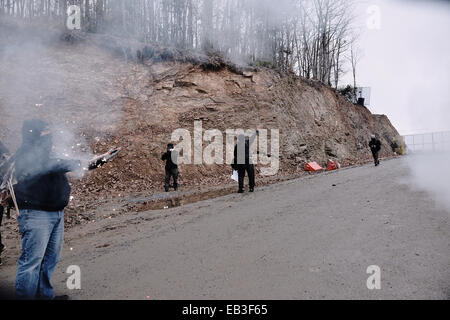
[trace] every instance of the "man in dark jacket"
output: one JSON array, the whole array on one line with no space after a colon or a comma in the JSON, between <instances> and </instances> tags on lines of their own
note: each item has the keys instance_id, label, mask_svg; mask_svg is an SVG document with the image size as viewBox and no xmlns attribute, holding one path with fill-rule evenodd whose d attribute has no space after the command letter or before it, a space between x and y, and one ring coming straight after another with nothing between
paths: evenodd
<instances>
[{"instance_id":1,"label":"man in dark jacket","mask_svg":"<svg viewBox=\"0 0 450 320\"><path fill-rule=\"evenodd\" d=\"M255 168L252 162L251 147L258 133L258 129L255 134L251 137L245 137L243 134L238 136L238 141L234 149L234 158L232 168L238 172L238 184L239 186L238 193L244 193L244 183L245 173L247 172L248 177L249 181L249 191L254 193L255 181Z\"/></svg>"},{"instance_id":2,"label":"man in dark jacket","mask_svg":"<svg viewBox=\"0 0 450 320\"><path fill-rule=\"evenodd\" d=\"M163 154L161 160L166 161L165 170L165 192L169 192L171 176L173 179L173 186L175 191L177 191L178 187L178 173L179 175L177 162L178 154L176 150L174 150L174 145L170 143L167 146L167 151Z\"/></svg>"},{"instance_id":3,"label":"man in dark jacket","mask_svg":"<svg viewBox=\"0 0 450 320\"><path fill-rule=\"evenodd\" d=\"M376 138L376 135L372 135L369 144L374 160L375 166L377 166L380 164L379 157L379 152L381 149L381 142L380 140Z\"/></svg>"},{"instance_id":4,"label":"man in dark jacket","mask_svg":"<svg viewBox=\"0 0 450 320\"><path fill-rule=\"evenodd\" d=\"M47 123L40 120L28 120L23 123L22 134L22 145L16 153L8 183L9 188L13 185L16 202L20 213L17 219L22 237L22 252L18 262L18 268L16 276L16 297L20 299L54 299L55 295L50 280L60 256L63 242L64 224L64 209L68 204L71 191L66 174L81 167L81 163L77 161L52 159L51 155L52 147L52 136Z\"/></svg>"},{"instance_id":5,"label":"man in dark jacket","mask_svg":"<svg viewBox=\"0 0 450 320\"><path fill-rule=\"evenodd\" d=\"M22 145L13 157L13 161L0 187L2 193L8 192L13 199L19 211L18 220L19 228L22 238L22 252L19 259L15 285L16 289L16 297L20 299L54 299L55 295L50 280L61 254L63 241L64 227L64 209L69 203L71 189L66 174L69 172L81 169L81 161L56 159L52 157L52 150L53 144L51 132L47 123L40 120L28 120L23 123L22 134ZM95 169L107 162L107 153L89 163L89 170Z\"/></svg>"}]
</instances>

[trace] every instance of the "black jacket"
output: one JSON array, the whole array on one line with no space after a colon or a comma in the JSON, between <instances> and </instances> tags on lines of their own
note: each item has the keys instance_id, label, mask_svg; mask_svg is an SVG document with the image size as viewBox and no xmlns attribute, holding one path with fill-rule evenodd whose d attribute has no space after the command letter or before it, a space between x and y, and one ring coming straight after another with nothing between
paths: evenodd
<instances>
[{"instance_id":1,"label":"black jacket","mask_svg":"<svg viewBox=\"0 0 450 320\"><path fill-rule=\"evenodd\" d=\"M58 211L62 210L68 205L70 197L71 190L66 173L74 170L80 166L80 162L71 160L62 160L52 159L44 166L42 166L38 172L29 173L23 166L23 162L20 157L16 159L15 171L16 178L19 182L14 186L15 194L18 206L21 210L26 209L49 211Z\"/></svg>"},{"instance_id":2,"label":"black jacket","mask_svg":"<svg viewBox=\"0 0 450 320\"><path fill-rule=\"evenodd\" d=\"M26 209L48 211L59 211L64 209L68 205L71 189L66 174L67 173L75 170L81 166L80 161L52 159L51 156L52 140L50 134L41 138L40 133L46 129L46 124L39 121L34 120L25 122L23 130L23 140L22 145L16 153L14 157L14 177L17 183L14 187L15 194L18 206L20 210Z\"/></svg>"},{"instance_id":3,"label":"black jacket","mask_svg":"<svg viewBox=\"0 0 450 320\"><path fill-rule=\"evenodd\" d=\"M165 161L166 161L165 169L167 170L171 170L177 168L178 168L177 161L177 159L178 155L176 151L167 151L167 152L162 155L162 160ZM172 152L174 153L174 156L175 162L173 162L172 157Z\"/></svg>"},{"instance_id":4,"label":"black jacket","mask_svg":"<svg viewBox=\"0 0 450 320\"><path fill-rule=\"evenodd\" d=\"M232 164L232 168L235 170L241 169L249 165L254 165L250 163L250 159L251 155L250 150L251 146L254 142L258 133L258 131L248 139L244 139L243 136L238 137L238 142L235 146L234 151L234 159ZM242 159L242 155L239 154L242 147L240 145L244 144L243 148L245 151L244 159ZM259 154L259 152L256 153Z\"/></svg>"},{"instance_id":5,"label":"black jacket","mask_svg":"<svg viewBox=\"0 0 450 320\"><path fill-rule=\"evenodd\" d=\"M249 165L250 163L250 146L249 141L245 141L245 145L244 148L245 152L244 159L240 159L238 156L238 145L239 147L240 143L236 144L234 150L234 158L232 166L235 170L243 166Z\"/></svg>"},{"instance_id":6,"label":"black jacket","mask_svg":"<svg viewBox=\"0 0 450 320\"><path fill-rule=\"evenodd\" d=\"M379 152L381 148L381 144L380 140L376 139L377 138L372 138L369 143L369 146L372 152Z\"/></svg>"}]
</instances>

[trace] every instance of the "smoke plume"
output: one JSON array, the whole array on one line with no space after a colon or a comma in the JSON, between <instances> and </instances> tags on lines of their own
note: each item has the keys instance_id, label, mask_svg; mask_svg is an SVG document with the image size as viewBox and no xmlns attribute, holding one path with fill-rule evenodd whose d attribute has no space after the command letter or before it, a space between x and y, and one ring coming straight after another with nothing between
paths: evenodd
<instances>
[{"instance_id":1,"label":"smoke plume","mask_svg":"<svg viewBox=\"0 0 450 320\"><path fill-rule=\"evenodd\" d=\"M21 129L23 121L27 119L40 119L49 123L52 129L54 148L53 146L54 157L61 158L84 160L92 159L93 153L89 146L112 133L121 117L121 108L117 105L113 106L109 103L118 96L111 79L110 83L104 81L105 75L101 75L102 65L108 61L95 61L95 54L90 57L89 50L95 50L81 44L69 44L61 40L62 30L45 27L40 28L22 23L16 23L3 20L0 24L0 138L13 154L21 143ZM97 137L97 141L90 141L87 137ZM98 70L91 70L93 65L98 66Z\"/></svg>"}]
</instances>

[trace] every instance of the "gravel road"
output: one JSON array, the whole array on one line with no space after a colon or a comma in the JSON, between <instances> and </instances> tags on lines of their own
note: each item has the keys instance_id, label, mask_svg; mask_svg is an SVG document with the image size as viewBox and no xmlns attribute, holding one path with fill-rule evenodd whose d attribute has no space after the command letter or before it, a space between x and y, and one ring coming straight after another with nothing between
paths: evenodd
<instances>
[{"instance_id":1,"label":"gravel road","mask_svg":"<svg viewBox=\"0 0 450 320\"><path fill-rule=\"evenodd\" d=\"M438 207L427 193L410 187L408 183L409 169L404 158L382 162L380 167L368 165L317 175L259 188L255 193L235 194L171 209L134 213L71 229L67 232L62 261L58 264L53 280L57 294L68 294L74 299L450 299L450 261L449 212ZM375 264L381 268L381 290L369 290L366 285L367 267ZM81 269L81 290L68 290L66 268L71 265L78 265ZM7 290L12 290L16 266L1 266L0 285Z\"/></svg>"}]
</instances>

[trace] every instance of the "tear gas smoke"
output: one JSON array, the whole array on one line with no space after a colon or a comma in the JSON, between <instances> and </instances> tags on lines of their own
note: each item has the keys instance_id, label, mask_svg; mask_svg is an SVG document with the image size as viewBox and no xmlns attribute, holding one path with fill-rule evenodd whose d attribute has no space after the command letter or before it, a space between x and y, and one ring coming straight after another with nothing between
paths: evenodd
<instances>
[{"instance_id":1,"label":"tear gas smoke","mask_svg":"<svg viewBox=\"0 0 450 320\"><path fill-rule=\"evenodd\" d=\"M422 190L428 192L431 197L435 200L438 208L450 210L450 169L448 165L450 162L450 152L424 152L422 153L414 154L407 156L405 161L407 162L411 172L408 182L409 186L416 190Z\"/></svg>"},{"instance_id":2,"label":"tear gas smoke","mask_svg":"<svg viewBox=\"0 0 450 320\"><path fill-rule=\"evenodd\" d=\"M94 158L89 146L90 141L86 138L86 130L100 137L112 133L115 125L121 118L121 108L116 106L112 107L109 103L116 97L109 97L110 92L116 91L112 83L106 83L101 76L95 77L100 73L89 69L92 64L87 48L76 47L60 41L61 32L50 28L39 30L22 24L8 24L4 22L0 27L0 138L13 154L21 143L21 128L24 120L33 118L43 120L50 124L53 137L53 153L56 158L67 158L85 161ZM103 61L95 61L100 70ZM82 177L81 172L76 177Z\"/></svg>"}]
</instances>

